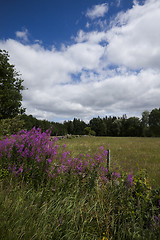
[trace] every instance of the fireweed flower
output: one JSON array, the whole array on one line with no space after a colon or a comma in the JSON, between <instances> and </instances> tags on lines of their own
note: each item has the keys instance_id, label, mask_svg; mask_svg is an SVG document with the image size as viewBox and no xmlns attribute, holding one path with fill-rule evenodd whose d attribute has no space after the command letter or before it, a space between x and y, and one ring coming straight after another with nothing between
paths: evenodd
<instances>
[{"instance_id":1,"label":"fireweed flower","mask_svg":"<svg viewBox=\"0 0 160 240\"><path fill-rule=\"evenodd\" d=\"M107 156L108 155L108 151L106 150L103 151L103 156Z\"/></svg>"},{"instance_id":2,"label":"fireweed flower","mask_svg":"<svg viewBox=\"0 0 160 240\"><path fill-rule=\"evenodd\" d=\"M107 151L101 145L97 154L95 154L93 158L90 158L90 154L85 155L81 154L76 158L71 157L69 151L62 151L61 154L58 154L59 144L56 145L57 137L50 141L50 131L41 133L41 129L36 129L34 128L30 131L24 130L15 135L13 135L9 138L3 139L0 143L0 156L4 159L8 158L8 167L9 171L15 174L16 172L25 176L29 172L34 179L34 170L43 172L43 170L47 173L49 178L57 177L58 173L65 174L69 171L75 174L84 174L92 171L96 167L98 171L101 176L105 176L108 170L104 169L101 169L102 165L106 160ZM63 144L63 148L65 148L67 144ZM55 165L57 162L57 166Z\"/></svg>"},{"instance_id":3,"label":"fireweed flower","mask_svg":"<svg viewBox=\"0 0 160 240\"><path fill-rule=\"evenodd\" d=\"M67 162L70 166L72 160L70 157L67 161Z\"/></svg>"},{"instance_id":4,"label":"fireweed flower","mask_svg":"<svg viewBox=\"0 0 160 240\"><path fill-rule=\"evenodd\" d=\"M108 169L104 167L101 167L101 170L102 174L107 174L108 173Z\"/></svg>"},{"instance_id":5,"label":"fireweed flower","mask_svg":"<svg viewBox=\"0 0 160 240\"><path fill-rule=\"evenodd\" d=\"M132 186L133 184L133 175L131 174L129 174L127 178L127 183Z\"/></svg>"},{"instance_id":6,"label":"fireweed flower","mask_svg":"<svg viewBox=\"0 0 160 240\"><path fill-rule=\"evenodd\" d=\"M53 161L49 158L47 161L49 164Z\"/></svg>"},{"instance_id":7,"label":"fireweed flower","mask_svg":"<svg viewBox=\"0 0 160 240\"><path fill-rule=\"evenodd\" d=\"M103 151L104 147L102 146L98 148L100 149L99 150Z\"/></svg>"},{"instance_id":8,"label":"fireweed flower","mask_svg":"<svg viewBox=\"0 0 160 240\"><path fill-rule=\"evenodd\" d=\"M68 152L63 152L62 155L62 159L66 159L66 157L68 154Z\"/></svg>"},{"instance_id":9,"label":"fireweed flower","mask_svg":"<svg viewBox=\"0 0 160 240\"><path fill-rule=\"evenodd\" d=\"M116 172L112 173L112 176L116 178L120 178L121 177L120 173Z\"/></svg>"},{"instance_id":10,"label":"fireweed flower","mask_svg":"<svg viewBox=\"0 0 160 240\"><path fill-rule=\"evenodd\" d=\"M58 137L55 137L54 140L55 142L58 141Z\"/></svg>"},{"instance_id":11,"label":"fireweed flower","mask_svg":"<svg viewBox=\"0 0 160 240\"><path fill-rule=\"evenodd\" d=\"M23 164L22 164L19 169L18 171L22 173L23 171Z\"/></svg>"},{"instance_id":12,"label":"fireweed flower","mask_svg":"<svg viewBox=\"0 0 160 240\"><path fill-rule=\"evenodd\" d=\"M17 171L16 172L14 168L14 170L16 174L24 172L23 171L23 163Z\"/></svg>"},{"instance_id":13,"label":"fireweed flower","mask_svg":"<svg viewBox=\"0 0 160 240\"><path fill-rule=\"evenodd\" d=\"M49 161L56 157L57 153L58 145L54 146L54 142L50 141L49 137L50 137L49 132L43 133L41 133L41 131L42 130L33 128L30 132L25 130L21 131L15 135L13 135L9 138L3 139L0 143L0 153L1 157L5 160L7 156L9 167L8 167L13 173L17 171L20 173L24 173L25 171L29 171L29 169L33 170L33 165L35 165L35 160L37 165L37 169L40 169L39 164L45 160L48 159ZM23 161L24 162L24 166L18 167L22 162ZM46 169L45 163L44 165L44 169ZM11 161L10 163L10 159L12 159Z\"/></svg>"},{"instance_id":14,"label":"fireweed flower","mask_svg":"<svg viewBox=\"0 0 160 240\"><path fill-rule=\"evenodd\" d=\"M94 158L98 163L102 161L103 159L103 158L100 154L96 154L95 153Z\"/></svg>"}]
</instances>

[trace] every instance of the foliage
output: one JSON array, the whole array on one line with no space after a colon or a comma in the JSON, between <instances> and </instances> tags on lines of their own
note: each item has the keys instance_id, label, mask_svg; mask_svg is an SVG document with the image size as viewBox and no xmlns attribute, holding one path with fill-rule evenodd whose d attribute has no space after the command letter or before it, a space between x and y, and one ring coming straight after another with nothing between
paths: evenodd
<instances>
[{"instance_id":1,"label":"foliage","mask_svg":"<svg viewBox=\"0 0 160 240\"><path fill-rule=\"evenodd\" d=\"M160 190L156 189L152 190L147 175L144 171L140 171L136 174L128 174L115 168L110 169L106 169L106 161L107 153L102 144L97 152L79 154L73 157L65 144L59 145L56 138L52 142L50 139L50 131L44 132L35 128L30 131L22 131L8 138L4 138L0 143L1 165L0 170L1 181L0 208L1 212L0 233L2 239L59 239L74 240L87 239L102 240L110 239L114 240L121 239L135 240L140 239L159 239L160 229Z\"/></svg>"},{"instance_id":2,"label":"foliage","mask_svg":"<svg viewBox=\"0 0 160 240\"><path fill-rule=\"evenodd\" d=\"M96 135L95 131L90 128L92 127L86 127L84 130L85 135L90 135L95 136Z\"/></svg>"},{"instance_id":3,"label":"foliage","mask_svg":"<svg viewBox=\"0 0 160 240\"><path fill-rule=\"evenodd\" d=\"M121 117L112 116L101 118L100 117L91 119L89 123L87 124L79 119L74 118L74 120L64 121L64 123L50 122L47 120L39 120L31 115L28 116L25 114L20 115L20 119L24 121L24 129L30 130L34 127L38 128L39 127L42 131L46 131L47 129L51 128L51 136L63 136L68 134L77 135L83 135L106 136L111 136L126 137L130 136L135 137L156 137L160 136L160 114L158 109L153 109L150 114L147 110L142 113L142 118L134 117L127 118L126 114Z\"/></svg>"},{"instance_id":4,"label":"foliage","mask_svg":"<svg viewBox=\"0 0 160 240\"><path fill-rule=\"evenodd\" d=\"M95 130L96 136L105 136L106 134L106 126L103 122L103 120L99 117L97 118L95 118L91 119L89 125L94 132Z\"/></svg>"},{"instance_id":5,"label":"foliage","mask_svg":"<svg viewBox=\"0 0 160 240\"><path fill-rule=\"evenodd\" d=\"M24 88L22 84L23 80L19 77L19 75L15 70L14 65L9 64L9 57L8 53L4 50L0 50L0 104L1 102L0 109L0 119L5 119L12 118L16 116L20 113L24 112L24 110L21 106L22 97L21 92Z\"/></svg>"},{"instance_id":6,"label":"foliage","mask_svg":"<svg viewBox=\"0 0 160 240\"><path fill-rule=\"evenodd\" d=\"M149 127L149 115L150 115L149 111L145 110L142 114L141 122L142 126L142 136L147 137L151 136L150 130Z\"/></svg>"},{"instance_id":7,"label":"foliage","mask_svg":"<svg viewBox=\"0 0 160 240\"><path fill-rule=\"evenodd\" d=\"M150 114L149 117L149 124L152 135L153 136L160 136L160 108L158 109L153 109Z\"/></svg>"},{"instance_id":8,"label":"foliage","mask_svg":"<svg viewBox=\"0 0 160 240\"><path fill-rule=\"evenodd\" d=\"M20 116L17 116L11 119L1 119L0 122L0 135L4 136L7 135L15 134L24 128L24 121L20 119Z\"/></svg>"}]
</instances>

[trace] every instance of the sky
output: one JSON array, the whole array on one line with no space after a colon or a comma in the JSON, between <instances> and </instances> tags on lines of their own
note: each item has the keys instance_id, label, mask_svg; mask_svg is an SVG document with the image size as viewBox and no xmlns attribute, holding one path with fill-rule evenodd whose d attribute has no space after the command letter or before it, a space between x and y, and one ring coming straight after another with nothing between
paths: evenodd
<instances>
[{"instance_id":1,"label":"sky","mask_svg":"<svg viewBox=\"0 0 160 240\"><path fill-rule=\"evenodd\" d=\"M21 73L21 77L24 81L23 84L27 90L22 91L23 100L22 103L26 110L26 114L30 114L39 119L45 119L51 121L60 122L77 118L87 122L94 117L117 116L121 117L124 113L129 117L134 116L141 117L142 112L146 110L150 111L160 106L160 0L42 0L0 0L0 49L7 50L10 56L10 63L14 64L17 72Z\"/></svg>"}]
</instances>

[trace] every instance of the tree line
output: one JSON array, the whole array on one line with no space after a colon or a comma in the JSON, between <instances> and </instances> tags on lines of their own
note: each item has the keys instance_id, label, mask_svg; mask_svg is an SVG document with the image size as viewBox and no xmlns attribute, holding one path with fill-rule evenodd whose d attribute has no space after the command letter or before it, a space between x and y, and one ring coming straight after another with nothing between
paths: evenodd
<instances>
[{"instance_id":1,"label":"tree line","mask_svg":"<svg viewBox=\"0 0 160 240\"><path fill-rule=\"evenodd\" d=\"M95 136L130 137L160 137L160 109L155 108L150 112L146 110L142 114L141 118L135 117L131 117L127 118L125 114L121 117L111 116L102 117L104 118L98 117L92 118L87 124L82 120L75 118L73 120L65 121L62 123L55 122L51 122L47 120L39 120L31 115L27 115L24 113L17 116L11 119L1 119L0 133L4 135L8 133L12 134L22 129L30 130L34 127L39 128L43 131L46 131L47 129L51 129L51 136L63 136L68 134L75 135L91 135Z\"/></svg>"},{"instance_id":2,"label":"tree line","mask_svg":"<svg viewBox=\"0 0 160 240\"><path fill-rule=\"evenodd\" d=\"M15 133L20 130L24 128L28 130L32 129L35 125L36 128L40 127L44 131L51 128L51 135L60 135L60 136L68 134L77 135L83 135L106 136L133 136L142 137L140 136L149 137L160 137L160 109L155 108L150 112L146 110L142 114L141 119L137 117L133 117L127 118L126 114L121 117L114 116L96 117L91 119L88 124L81 120L76 118L73 119L73 121L64 121L64 123L50 122L47 120L39 120L31 115L26 115L25 110L22 106L22 90L26 90L23 85L23 81L20 77L20 74L15 70L15 66L9 63L9 56L7 51L0 49L0 134L2 135Z\"/></svg>"},{"instance_id":3,"label":"tree line","mask_svg":"<svg viewBox=\"0 0 160 240\"><path fill-rule=\"evenodd\" d=\"M68 134L75 135L83 135L106 136L114 136L125 137L129 136L134 137L160 137L160 109L155 108L150 112L146 110L142 114L142 118L134 117L127 118L126 114L121 117L111 116L107 116L102 118L100 117L96 117L91 119L88 124L82 120L75 118L71 121L65 121L62 123L50 122L46 120L39 120L35 118L31 115L27 116L26 114L22 114L19 118L25 122L24 127L29 130L34 127L40 127L44 131L51 128L51 135L58 135L60 136Z\"/></svg>"}]
</instances>

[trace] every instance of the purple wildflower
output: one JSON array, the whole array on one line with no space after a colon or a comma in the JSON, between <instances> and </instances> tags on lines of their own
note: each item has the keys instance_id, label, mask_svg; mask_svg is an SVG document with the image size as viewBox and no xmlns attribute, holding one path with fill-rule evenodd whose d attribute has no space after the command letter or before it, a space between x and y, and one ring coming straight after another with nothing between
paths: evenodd
<instances>
[{"instance_id":1,"label":"purple wildflower","mask_svg":"<svg viewBox=\"0 0 160 240\"><path fill-rule=\"evenodd\" d=\"M55 142L58 141L58 137L55 137L54 140Z\"/></svg>"},{"instance_id":2,"label":"purple wildflower","mask_svg":"<svg viewBox=\"0 0 160 240\"><path fill-rule=\"evenodd\" d=\"M67 157L68 152L63 152L62 157L64 159L66 159L66 155Z\"/></svg>"},{"instance_id":3,"label":"purple wildflower","mask_svg":"<svg viewBox=\"0 0 160 240\"><path fill-rule=\"evenodd\" d=\"M53 161L49 158L48 160L47 160L49 164Z\"/></svg>"},{"instance_id":4,"label":"purple wildflower","mask_svg":"<svg viewBox=\"0 0 160 240\"><path fill-rule=\"evenodd\" d=\"M133 183L133 175L131 174L129 174L127 178L127 183L129 183L132 187Z\"/></svg>"},{"instance_id":5,"label":"purple wildflower","mask_svg":"<svg viewBox=\"0 0 160 240\"><path fill-rule=\"evenodd\" d=\"M100 149L99 150L103 151L104 147L102 146L98 148Z\"/></svg>"},{"instance_id":6,"label":"purple wildflower","mask_svg":"<svg viewBox=\"0 0 160 240\"><path fill-rule=\"evenodd\" d=\"M102 176L102 179L105 183L107 180L108 179L104 176Z\"/></svg>"},{"instance_id":7,"label":"purple wildflower","mask_svg":"<svg viewBox=\"0 0 160 240\"><path fill-rule=\"evenodd\" d=\"M115 172L111 174L113 175L112 176L116 178L120 178L121 176L119 172Z\"/></svg>"},{"instance_id":8,"label":"purple wildflower","mask_svg":"<svg viewBox=\"0 0 160 240\"><path fill-rule=\"evenodd\" d=\"M105 150L103 152L103 156L107 156L108 152L109 151Z\"/></svg>"}]
</instances>

